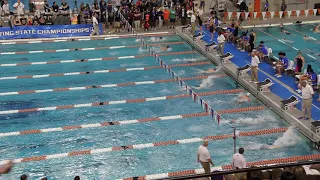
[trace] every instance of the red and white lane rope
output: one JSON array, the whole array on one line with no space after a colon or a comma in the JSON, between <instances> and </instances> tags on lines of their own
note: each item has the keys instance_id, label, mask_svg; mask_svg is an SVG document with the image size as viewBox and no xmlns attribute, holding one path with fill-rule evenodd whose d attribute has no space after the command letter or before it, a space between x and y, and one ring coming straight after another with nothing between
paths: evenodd
<instances>
[{"instance_id":1,"label":"red and white lane rope","mask_svg":"<svg viewBox=\"0 0 320 180\"><path fill-rule=\"evenodd\" d=\"M97 123L89 124L74 125L68 126L57 127L41 129L36 129L20 131L0 133L0 137L18 136L21 135L36 134L52 132L63 131L67 131L71 130L80 129L92 128L109 126L118 125L123 125L139 123L151 122L156 121L160 121L175 120L188 118L192 117L196 117L209 116L209 112L202 112L198 113L184 114L177 115L165 116L157 117L153 117L137 119L130 120L114 121L109 121ZM225 114L238 113L251 111L255 111L264 110L264 106L253 106L249 107L232 109L227 109L218 111L219 114Z\"/></svg>"},{"instance_id":2,"label":"red and white lane rope","mask_svg":"<svg viewBox=\"0 0 320 180\"><path fill-rule=\"evenodd\" d=\"M81 59L67 60L62 60L35 62L30 62L16 63L4 64L0 64L0 67L23 66L34 65L46 65L64 63L77 63L84 62L99 61L118 60L128 59L132 59L146 57L152 56L149 54L141 54L143 55L127 56L114 57L96 58ZM160 54L159 56L177 55L188 54L192 54L196 52L197 51L184 51L182 52L172 52Z\"/></svg>"},{"instance_id":3,"label":"red and white lane rope","mask_svg":"<svg viewBox=\"0 0 320 180\"><path fill-rule=\"evenodd\" d=\"M183 87L185 87L186 91L193 100L194 102L198 102L205 111L210 113L211 117L216 120L219 125L220 123L221 115L216 111L204 100L190 87L173 71L172 70L170 66L166 65L167 64L163 61L161 59L157 53L152 49L150 45L146 44L146 42L136 32L125 18L120 12L118 12L123 22L124 21L126 24L128 28L129 26L129 30L131 30L132 34L135 34L138 39L140 39L141 44L147 48L145 49L148 49L150 54L153 55L154 59L159 63L161 67L167 71L171 77L177 81Z\"/></svg>"},{"instance_id":4,"label":"red and white lane rope","mask_svg":"<svg viewBox=\"0 0 320 180\"><path fill-rule=\"evenodd\" d=\"M154 84L161 83L165 83L174 82L174 80L172 79L162 79L160 80L141 81L135 82L128 82L116 84L108 84L96 85L84 86L72 87L60 88L48 89L30 90L26 91L6 92L0 93L0 96L17 95L31 94L38 93L54 92L71 91L81 90L94 89L104 88L121 87L127 86L144 85ZM208 76L198 76L194 77L182 78L184 81L193 80L197 80L204 79L208 78ZM225 77L228 75L224 74L217 74L214 76L218 78L221 77Z\"/></svg>"},{"instance_id":5,"label":"red and white lane rope","mask_svg":"<svg viewBox=\"0 0 320 180\"><path fill-rule=\"evenodd\" d=\"M62 42L81 41L100 40L107 40L123 38L130 38L135 37L135 35L129 34L127 35L113 35L109 36L93 37L89 38L85 37L76 38L72 37L61 39L57 38L59 39L52 38L43 40L36 40L34 39L26 41L14 41L10 40L10 42L6 41L7 42L0 42L1 45L20 44L32 44L43 43ZM141 34L139 35L145 37L154 36L171 36L175 34L176 33L166 32L161 32L157 33L147 33Z\"/></svg>"},{"instance_id":6,"label":"red and white lane rope","mask_svg":"<svg viewBox=\"0 0 320 180\"><path fill-rule=\"evenodd\" d=\"M246 164L250 167L255 166L265 166L279 164L284 164L296 162L301 161L315 160L320 158L320 154L313 154L311 155L295 156L283 158L278 158L274 159L257 161L253 162L249 162ZM203 168L199 169L195 169L187 170L172 172L156 174L140 176L136 177L132 177L120 179L118 180L145 180L160 179L173 177L180 176L192 175L201 174L205 173ZM230 170L232 169L232 165L226 165L222 166L216 166L211 168L212 171L223 171Z\"/></svg>"},{"instance_id":7,"label":"red and white lane rope","mask_svg":"<svg viewBox=\"0 0 320 180\"><path fill-rule=\"evenodd\" d=\"M52 74L32 75L16 76L4 77L0 77L0 80L7 80L22 79L39 78L58 77L65 76L84 75L92 74L107 73L119 72L134 71L142 71L156 69L161 68L161 66L150 66L148 67L143 67L131 68L113 69L107 70L109 69L104 70L100 70L83 72L74 72L64 73ZM211 63L209 62L199 62L195 63L191 63L179 64L170 65L169 67L183 67L196 66L207 65Z\"/></svg>"},{"instance_id":8,"label":"red and white lane rope","mask_svg":"<svg viewBox=\"0 0 320 180\"><path fill-rule=\"evenodd\" d=\"M13 52L1 52L0 55L6 55L23 54L27 54L44 53L61 52L79 51L86 51L95 50L112 49L129 48L141 47L141 45L130 45L128 46L109 46L89 48L72 48L66 49L48 50L41 50L31 51ZM150 44L152 46L172 45L175 44L182 44L185 42L162 42L164 43Z\"/></svg>"},{"instance_id":9,"label":"red and white lane rope","mask_svg":"<svg viewBox=\"0 0 320 180\"><path fill-rule=\"evenodd\" d=\"M13 162L16 163L36 161L42 161L50 159L55 159L73 156L90 155L105 153L116 151L121 151L135 149L143 149L155 147L166 146L181 144L187 144L201 142L204 140L221 140L231 138L233 137L233 134L221 134L223 135L218 135L194 138L176 140L172 140L160 142L156 142L140 144L128 145L109 147L105 148L93 149L89 149L77 151L68 152L64 153L47 155L27 157L23 158L14 159ZM288 128L274 128L272 129L266 129L247 132L241 132L240 131L239 136L252 136L272 134L285 132ZM0 162L0 164L2 164L8 160Z\"/></svg>"},{"instance_id":10,"label":"red and white lane rope","mask_svg":"<svg viewBox=\"0 0 320 180\"><path fill-rule=\"evenodd\" d=\"M178 94L180 95L164 96L146 98L142 98L125 100L108 101L102 102L96 102L81 104L73 104L56 106L46 107L31 108L27 109L13 110L0 111L0 114L12 114L21 113L32 112L47 111L51 111L64 109L77 108L87 107L102 106L119 104L134 103L138 103L152 101L157 101L174 99L190 97L189 96L188 94ZM203 96L207 96L221 94L228 94L242 92L244 91L241 89L232 89L230 90L224 90L208 92L199 93L199 95Z\"/></svg>"}]
</instances>

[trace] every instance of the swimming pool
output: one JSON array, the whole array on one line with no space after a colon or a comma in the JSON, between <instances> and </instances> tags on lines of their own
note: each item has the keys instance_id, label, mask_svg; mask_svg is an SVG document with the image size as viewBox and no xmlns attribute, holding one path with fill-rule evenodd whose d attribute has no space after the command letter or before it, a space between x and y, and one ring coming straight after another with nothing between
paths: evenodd
<instances>
[{"instance_id":1,"label":"swimming pool","mask_svg":"<svg viewBox=\"0 0 320 180\"><path fill-rule=\"evenodd\" d=\"M34 180L46 175L50 179L71 179L78 174L85 179L111 179L199 168L196 158L196 151L201 142L194 139L233 133L232 125L242 132L287 127L290 126L253 96L250 102L240 104L236 103L237 95L244 90L221 71L206 75L203 71L214 67L205 57L195 51L177 35L163 36L160 42L155 37L144 37L147 43L154 44L156 49L161 45L169 45L172 51L162 53L161 58L167 65L171 65L172 70L207 101L211 107L218 111L223 117L219 126L209 115L203 115L203 109L185 94L185 89L170 79L170 75L163 70L135 38L118 38L102 40L30 44L1 45L1 52L8 52L1 55L0 93L1 97L0 121L1 151L0 159L17 159L22 162L16 164L12 173L2 177L12 180L24 173L29 174ZM284 133L273 133L264 135L239 137L236 145L245 147L247 161L312 154L318 152L310 151L307 139L294 129L290 128ZM210 140L209 149L216 165L229 165L233 150L233 139ZM268 145L281 146L276 149L268 149ZM87 149L95 149L88 154ZM101 49L91 49L96 47L105 47Z\"/></svg>"}]
</instances>

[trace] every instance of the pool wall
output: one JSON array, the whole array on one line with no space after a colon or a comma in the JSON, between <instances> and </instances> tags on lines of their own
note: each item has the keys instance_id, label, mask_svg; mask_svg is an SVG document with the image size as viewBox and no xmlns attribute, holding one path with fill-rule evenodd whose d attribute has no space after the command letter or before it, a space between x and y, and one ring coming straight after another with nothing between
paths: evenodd
<instances>
[{"instance_id":1,"label":"pool wall","mask_svg":"<svg viewBox=\"0 0 320 180\"><path fill-rule=\"evenodd\" d=\"M296 118L301 116L302 112L295 108L291 110L284 111L281 107L281 102L282 98L272 92L262 92L258 91L256 86L248 82L250 80L250 76L238 76L236 72L238 67L236 64L232 63L224 64L218 59L216 55L216 51L206 51L204 47L206 43L202 41L195 43L191 37L185 34L181 31L181 27L176 27L175 29L178 35L179 35L192 46L209 59L212 63L221 65L226 74L227 74L236 81L249 91L249 92L260 100L268 106L280 116L286 120L290 124L297 127L300 131L312 141L315 142L320 142L320 136L311 130L311 121L300 121ZM264 72L259 69L259 75L261 78L261 72L265 78L272 79L275 84L273 86L277 85L282 87L281 82L275 82L268 74ZM284 86L283 88L287 91L289 90L286 90Z\"/></svg>"}]
</instances>

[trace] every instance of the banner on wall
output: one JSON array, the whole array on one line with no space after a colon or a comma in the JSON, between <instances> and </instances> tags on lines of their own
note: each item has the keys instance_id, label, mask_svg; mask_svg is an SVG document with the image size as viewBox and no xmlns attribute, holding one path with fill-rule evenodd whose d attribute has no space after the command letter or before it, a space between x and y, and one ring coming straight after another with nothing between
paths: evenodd
<instances>
[{"instance_id":1,"label":"banner on wall","mask_svg":"<svg viewBox=\"0 0 320 180\"><path fill-rule=\"evenodd\" d=\"M12 39L17 39L38 38L52 38L63 37L84 36L89 36L91 33L93 29L93 25L91 24L81 24L77 25L56 25L44 26L46 25L40 26L23 26L13 27L12 29L9 27L4 27L0 28L0 38L1 40ZM100 23L99 26L100 34L102 34L102 26Z\"/></svg>"}]
</instances>

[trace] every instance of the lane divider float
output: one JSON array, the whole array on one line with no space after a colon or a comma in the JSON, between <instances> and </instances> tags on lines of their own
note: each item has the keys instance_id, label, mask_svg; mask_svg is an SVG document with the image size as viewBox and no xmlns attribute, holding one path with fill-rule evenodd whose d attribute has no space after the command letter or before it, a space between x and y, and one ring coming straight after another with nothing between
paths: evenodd
<instances>
[{"instance_id":1,"label":"lane divider float","mask_svg":"<svg viewBox=\"0 0 320 180\"><path fill-rule=\"evenodd\" d=\"M207 116L211 115L207 112L201 112L197 113L185 114L166 116L158 117L153 117L137 119L130 120L114 121L109 121L97 123L89 124L76 125L57 127L41 129L36 129L19 131L11 132L0 133L0 137L19 136L21 135L36 134L52 132L63 131L67 131L71 130L80 129L92 128L110 126L119 125L123 125L141 123L159 121L175 120L188 118L193 117L198 117ZM250 107L231 109L227 109L218 111L218 113L223 114L239 113L244 112L253 111L264 110L264 106L254 106Z\"/></svg>"},{"instance_id":2,"label":"lane divider float","mask_svg":"<svg viewBox=\"0 0 320 180\"><path fill-rule=\"evenodd\" d=\"M313 154L309 155L295 156L283 158L279 158L267 160L263 160L252 162L247 162L248 167L255 166L265 166L279 164L294 163L292 162L304 161L315 160L320 158L320 154ZM144 180L161 179L179 176L185 176L190 175L203 174L205 173L203 168L199 169L186 170L173 172L148 175L133 177L118 179L121 180ZM233 169L231 164L229 165L219 166L211 167L212 171L225 171Z\"/></svg>"},{"instance_id":3,"label":"lane divider float","mask_svg":"<svg viewBox=\"0 0 320 180\"><path fill-rule=\"evenodd\" d=\"M79 108L85 107L102 106L119 104L134 103L138 103L150 101L157 101L175 99L181 98L185 98L189 97L189 94L178 94L180 95L163 96L146 98L142 98L125 100L108 101L102 102L97 102L81 104L73 104L56 106L46 107L41 107L25 109L14 110L10 110L0 111L0 115L3 114L9 114L24 113L31 112L48 111L52 111L64 109ZM241 89L232 89L230 90L223 90L208 92L198 93L199 96L206 96L222 94L227 94L243 92L243 90Z\"/></svg>"},{"instance_id":4,"label":"lane divider float","mask_svg":"<svg viewBox=\"0 0 320 180\"><path fill-rule=\"evenodd\" d=\"M44 53L61 52L79 51L86 51L95 50L112 49L129 48L142 47L142 45L138 44L140 45L119 46L106 46L91 48L72 48L66 49L48 50L40 50L32 51L14 52L1 52L0 54L2 55L6 55L23 54L27 54ZM172 45L175 44L184 44L184 42L162 42L164 43L150 44L152 46Z\"/></svg>"},{"instance_id":5,"label":"lane divider float","mask_svg":"<svg viewBox=\"0 0 320 180\"><path fill-rule=\"evenodd\" d=\"M129 35L113 35L106 37L107 36L96 37L86 38L88 37L83 37L73 38L73 37L65 39L56 39L52 38L43 40L35 40L35 39L27 41L12 41L12 40L4 42L0 42L1 45L20 44L32 44L43 43L62 42L82 41L97 40L106 40L124 38L132 38L135 36L131 34L127 34ZM166 32L161 32L157 33L144 33L139 36L141 36L145 37L162 36L171 36L175 34L176 33Z\"/></svg>"},{"instance_id":6,"label":"lane divider float","mask_svg":"<svg viewBox=\"0 0 320 180\"><path fill-rule=\"evenodd\" d=\"M156 69L163 68L160 66L151 66L147 67L142 67L132 68L112 69L101 70L82 72L74 72L64 73L52 74L32 75L14 76L4 77L0 77L0 80L5 80L24 79L30 79L40 78L57 77L65 76L82 75L94 74L103 73L110 73L117 72L136 71L142 71ZM194 63L190 63L178 64L170 65L170 67L185 67L196 66L207 65L212 64L209 62L198 62Z\"/></svg>"},{"instance_id":7,"label":"lane divider float","mask_svg":"<svg viewBox=\"0 0 320 180\"><path fill-rule=\"evenodd\" d=\"M42 161L50 159L56 159L60 158L73 156L92 155L110 152L117 151L122 151L136 149L143 149L163 146L167 146L181 144L186 144L202 142L204 140L211 140L209 141L217 140L221 140L231 138L233 137L233 134L221 134L223 135L218 135L202 137L177 140L172 140L160 142L146 143L142 144L126 145L110 147L105 148L93 149L89 149L69 152L65 153L46 155L28 157L15 159L12 161L15 163L27 162L38 161ZM288 128L274 128L272 129L266 129L254 131L246 132L241 132L240 131L239 136L250 136L265 135L277 133L281 133L285 132ZM0 162L0 164L2 164L8 160Z\"/></svg>"},{"instance_id":8,"label":"lane divider float","mask_svg":"<svg viewBox=\"0 0 320 180\"><path fill-rule=\"evenodd\" d=\"M143 55L127 56L114 57L96 58L81 59L67 60L60 60L36 62L30 62L16 63L4 64L0 64L0 67L22 66L35 65L46 65L64 63L79 63L83 62L100 61L115 60L130 59L146 57L152 56L149 54L141 54ZM197 52L195 51L184 51L182 52L172 52L160 54L160 56L176 55L187 54L192 54Z\"/></svg>"},{"instance_id":9,"label":"lane divider float","mask_svg":"<svg viewBox=\"0 0 320 180\"><path fill-rule=\"evenodd\" d=\"M54 92L73 91L79 90L96 89L103 88L122 87L127 86L144 85L162 83L166 83L175 82L175 80L171 79L161 79L159 80L144 81L132 82L128 82L116 84L108 84L96 85L86 86L70 87L62 88L46 89L32 90L22 91L10 92L6 92L0 93L0 96L17 95L21 95L39 93ZM207 76L195 76L197 77L180 78L186 81L191 80L196 80L205 79L209 77ZM217 74L214 76L218 78L221 77L225 77L228 75L224 74Z\"/></svg>"}]
</instances>

